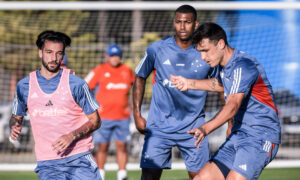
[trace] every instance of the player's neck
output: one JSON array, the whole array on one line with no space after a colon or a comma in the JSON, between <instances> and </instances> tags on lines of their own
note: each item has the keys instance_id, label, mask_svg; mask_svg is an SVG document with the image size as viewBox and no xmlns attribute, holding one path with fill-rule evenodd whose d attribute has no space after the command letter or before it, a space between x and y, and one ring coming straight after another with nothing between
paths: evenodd
<instances>
[{"instance_id":1,"label":"player's neck","mask_svg":"<svg viewBox=\"0 0 300 180\"><path fill-rule=\"evenodd\" d=\"M180 48L184 50L191 46L192 42L191 40L185 40L187 41L180 40L177 36L173 37L175 38L175 41Z\"/></svg>"},{"instance_id":2,"label":"player's neck","mask_svg":"<svg viewBox=\"0 0 300 180\"><path fill-rule=\"evenodd\" d=\"M56 72L51 72L46 69L47 68L42 67L40 70L40 74L45 78L49 80L50 79L57 75L59 73L60 69Z\"/></svg>"},{"instance_id":3,"label":"player's neck","mask_svg":"<svg viewBox=\"0 0 300 180\"><path fill-rule=\"evenodd\" d=\"M220 65L224 67L228 63L234 52L234 49L227 45L224 50L224 54L223 59L220 64Z\"/></svg>"}]
</instances>

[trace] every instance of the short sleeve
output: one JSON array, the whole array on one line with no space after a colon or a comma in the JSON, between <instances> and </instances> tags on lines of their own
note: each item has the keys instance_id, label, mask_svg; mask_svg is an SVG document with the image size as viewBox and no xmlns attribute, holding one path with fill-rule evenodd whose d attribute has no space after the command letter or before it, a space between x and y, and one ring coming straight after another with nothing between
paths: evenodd
<instances>
[{"instance_id":1,"label":"short sleeve","mask_svg":"<svg viewBox=\"0 0 300 180\"><path fill-rule=\"evenodd\" d=\"M145 52L144 55L141 60L137 66L135 70L136 75L143 78L147 78L153 70L154 69L155 55L155 51L153 47L151 46L149 46Z\"/></svg>"},{"instance_id":2,"label":"short sleeve","mask_svg":"<svg viewBox=\"0 0 300 180\"><path fill-rule=\"evenodd\" d=\"M95 98L90 90L90 89L85 81L78 77L70 74L70 86L72 93L72 95L77 104L81 107L85 114L89 115L99 108L99 105Z\"/></svg>"},{"instance_id":3,"label":"short sleeve","mask_svg":"<svg viewBox=\"0 0 300 180\"><path fill-rule=\"evenodd\" d=\"M27 102L29 90L29 77L27 77L18 82L15 92L13 104L12 110L12 114L19 116L26 116L26 113L28 109L27 106Z\"/></svg>"},{"instance_id":4,"label":"short sleeve","mask_svg":"<svg viewBox=\"0 0 300 180\"><path fill-rule=\"evenodd\" d=\"M257 80L259 76L259 73L254 62L250 61L240 61L236 63L234 68L233 69L231 77L233 77L232 85L230 90L230 94L240 93L244 93L246 95L248 94L250 90L253 85Z\"/></svg>"},{"instance_id":5,"label":"short sleeve","mask_svg":"<svg viewBox=\"0 0 300 180\"><path fill-rule=\"evenodd\" d=\"M99 77L97 74L99 67L94 68L91 72L90 70L89 74L85 77L85 80L87 83L89 87L89 88L93 89L97 86L98 82L98 78L96 77Z\"/></svg>"}]
</instances>

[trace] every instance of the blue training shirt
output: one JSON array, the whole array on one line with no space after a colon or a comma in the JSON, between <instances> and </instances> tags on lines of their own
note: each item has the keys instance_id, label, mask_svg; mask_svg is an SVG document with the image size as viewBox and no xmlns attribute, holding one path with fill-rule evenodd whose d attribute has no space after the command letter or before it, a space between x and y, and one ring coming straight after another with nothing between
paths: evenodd
<instances>
[{"instance_id":1,"label":"blue training shirt","mask_svg":"<svg viewBox=\"0 0 300 180\"><path fill-rule=\"evenodd\" d=\"M271 85L262 66L252 57L246 53L234 49L234 52L228 63L221 70L218 79L224 86L225 101L228 94L244 93L244 98L240 107L237 113L234 117L234 125L232 129L232 132L240 130L253 136L279 144L280 143L281 135L280 121L277 114L277 110Z\"/></svg>"},{"instance_id":2,"label":"blue training shirt","mask_svg":"<svg viewBox=\"0 0 300 180\"><path fill-rule=\"evenodd\" d=\"M201 120L197 119L204 116L203 109L208 92L196 90L189 90L185 92L181 92L175 88L170 81L170 74L177 75L192 79L206 79L210 72L211 68L205 61L201 60L201 54L196 50L194 46L191 46L184 50L179 47L173 36L155 42L149 46L140 62L136 68L136 75L143 78L147 78L153 70L155 74L152 90L152 98L146 126L146 132L154 135L158 135L162 137L171 138L186 138L192 136L187 133L187 131L193 128L198 127L204 123L204 118Z\"/></svg>"},{"instance_id":3,"label":"blue training shirt","mask_svg":"<svg viewBox=\"0 0 300 180\"><path fill-rule=\"evenodd\" d=\"M92 113L100 106L92 94L85 81L79 77L75 75L70 73L69 80L70 87L72 95L76 103L83 109L84 113L88 115ZM12 113L19 116L25 116L27 111L27 104L29 89L29 81L30 77L28 76L18 82L16 89L13 106ZM57 88L62 74L62 68L58 74L49 80L43 77L40 73L40 71L37 71L37 79L40 87L44 92L49 94L54 92Z\"/></svg>"}]
</instances>

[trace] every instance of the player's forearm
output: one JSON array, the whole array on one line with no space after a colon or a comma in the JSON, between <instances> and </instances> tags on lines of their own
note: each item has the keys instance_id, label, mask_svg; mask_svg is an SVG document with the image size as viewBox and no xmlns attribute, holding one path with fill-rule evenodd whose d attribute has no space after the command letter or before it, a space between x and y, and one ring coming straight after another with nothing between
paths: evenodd
<instances>
[{"instance_id":1,"label":"player's forearm","mask_svg":"<svg viewBox=\"0 0 300 180\"><path fill-rule=\"evenodd\" d=\"M224 90L223 86L220 85L220 84L216 78L212 78L212 79L199 80L195 79L187 79L187 87L188 89L199 90L207 91L218 92L223 92Z\"/></svg>"},{"instance_id":2,"label":"player's forearm","mask_svg":"<svg viewBox=\"0 0 300 180\"><path fill-rule=\"evenodd\" d=\"M144 95L145 89L146 79L136 76L136 78L133 87L133 110L134 116L140 116L141 114L141 107Z\"/></svg>"},{"instance_id":3,"label":"player's forearm","mask_svg":"<svg viewBox=\"0 0 300 180\"><path fill-rule=\"evenodd\" d=\"M90 134L97 129L100 128L101 124L101 119L98 113L98 110L95 111L95 112L90 115L88 115L89 120L87 122L77 129L71 132L72 136L73 134L73 139L76 140L81 138L85 136Z\"/></svg>"},{"instance_id":4,"label":"player's forearm","mask_svg":"<svg viewBox=\"0 0 300 180\"><path fill-rule=\"evenodd\" d=\"M228 102L216 116L211 120L203 125L202 127L205 131L207 135L208 134L212 132L219 127L225 123L225 122L230 121L232 120L234 116L237 112L240 106L240 104L236 102Z\"/></svg>"},{"instance_id":5,"label":"player's forearm","mask_svg":"<svg viewBox=\"0 0 300 180\"><path fill-rule=\"evenodd\" d=\"M13 126L17 123L21 125L23 121L23 116L20 116L12 115L10 119L9 124L10 128L12 128L12 126Z\"/></svg>"}]
</instances>

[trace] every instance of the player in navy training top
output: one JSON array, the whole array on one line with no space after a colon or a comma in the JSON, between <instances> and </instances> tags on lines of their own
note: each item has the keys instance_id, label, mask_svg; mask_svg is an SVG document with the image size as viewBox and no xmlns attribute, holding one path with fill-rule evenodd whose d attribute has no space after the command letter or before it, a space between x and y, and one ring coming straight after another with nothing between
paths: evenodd
<instances>
[{"instance_id":1,"label":"player in navy training top","mask_svg":"<svg viewBox=\"0 0 300 180\"><path fill-rule=\"evenodd\" d=\"M215 78L204 80L186 79L180 76L171 76L172 84L180 90L183 91L194 89L210 91L224 92L226 103L222 110L210 121L199 127L188 131L197 139L195 145L198 146L206 135L213 131L224 123L229 119L234 118L234 124L230 135L225 142L206 165L201 170L195 179L237 179L241 180L248 179L257 179L265 166L273 160L278 150L278 145L280 144L281 130L280 123L271 85L262 66L251 56L241 51L232 48L228 45L225 31L219 25L212 23L205 23L196 30L192 40L197 44L197 48L201 53L203 59L212 67L217 67L219 70L219 75Z\"/></svg>"},{"instance_id":2,"label":"player in navy training top","mask_svg":"<svg viewBox=\"0 0 300 180\"><path fill-rule=\"evenodd\" d=\"M192 91L182 93L172 86L170 79L170 74L175 74L197 79L205 79L213 72L207 63L201 59L201 55L191 43L191 36L198 24L196 19L197 15L195 9L188 5L183 5L176 10L174 16L174 27L176 32L175 36L171 36L153 43L149 46L140 62L136 68L136 78L133 91L134 116L136 127L141 133L145 133L145 141L141 159L142 179L159 179L163 169L167 169L171 168L171 153L172 147L177 146L185 162L191 180L200 169L209 159L209 150L207 138L199 149L193 146L194 140L192 135L188 134L187 131L193 128L201 126L204 122L204 114L203 107L205 103L207 92L190 90ZM147 122L141 115L141 108L145 87L146 80L149 74L154 71L154 80L152 98Z\"/></svg>"}]
</instances>

